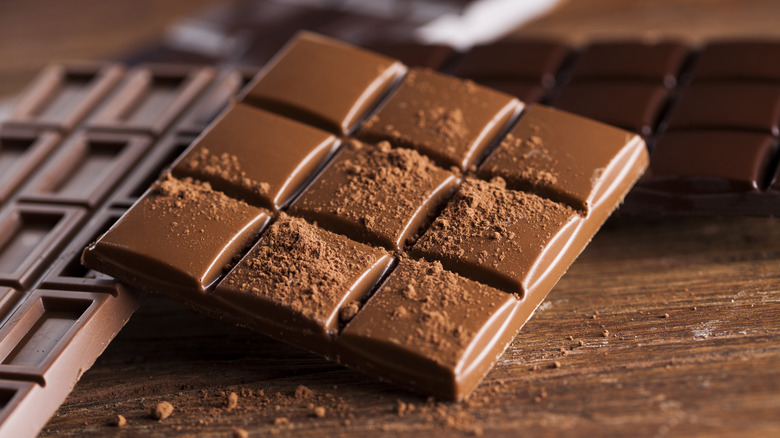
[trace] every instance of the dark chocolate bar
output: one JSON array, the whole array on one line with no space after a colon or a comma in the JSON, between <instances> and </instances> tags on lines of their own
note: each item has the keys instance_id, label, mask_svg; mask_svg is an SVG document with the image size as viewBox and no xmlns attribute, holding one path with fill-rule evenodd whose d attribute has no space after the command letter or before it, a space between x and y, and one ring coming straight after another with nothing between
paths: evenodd
<instances>
[{"instance_id":1,"label":"dark chocolate bar","mask_svg":"<svg viewBox=\"0 0 780 438\"><path fill-rule=\"evenodd\" d=\"M645 138L652 152L650 170L628 196L621 211L649 214L666 213L689 214L780 215L778 148L780 117L780 70L776 61L780 56L780 42L741 40L711 42L700 50L677 41L605 41L592 43L579 50L552 42L528 39L500 42L473 48L456 61L453 72L530 101L550 102L553 106L639 133ZM518 47L523 48L523 63L512 64Z\"/></svg>"},{"instance_id":2,"label":"dark chocolate bar","mask_svg":"<svg viewBox=\"0 0 780 438\"><path fill-rule=\"evenodd\" d=\"M646 168L648 151L638 135L543 105L525 106L513 97L476 84L422 68L408 68L398 61L307 32L292 40L221 115L105 234L83 251L85 267L112 276L132 286L162 294L208 314L239 323L357 369L423 393L456 400L467 396Z\"/></svg>"},{"instance_id":3,"label":"dark chocolate bar","mask_svg":"<svg viewBox=\"0 0 780 438\"><path fill-rule=\"evenodd\" d=\"M137 66L126 74L123 66L108 64L83 64L69 63L48 67L21 95L9 118L0 128L0 324L0 436L34 436L52 415L84 371L89 368L137 307L145 293L124 285L106 275L84 267L80 262L83 248L104 233L193 140L219 113L249 78L246 70L224 69L213 82L211 69L170 65Z\"/></svg>"}]
</instances>

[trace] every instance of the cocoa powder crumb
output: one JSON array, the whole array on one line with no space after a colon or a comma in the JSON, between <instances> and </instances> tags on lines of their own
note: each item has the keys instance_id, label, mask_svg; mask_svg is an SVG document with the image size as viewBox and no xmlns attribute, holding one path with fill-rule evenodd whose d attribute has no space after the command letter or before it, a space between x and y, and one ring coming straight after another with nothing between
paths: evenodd
<instances>
[{"instance_id":1,"label":"cocoa powder crumb","mask_svg":"<svg viewBox=\"0 0 780 438\"><path fill-rule=\"evenodd\" d=\"M127 420L126 419L123 415L119 414L117 414L113 422L113 424L117 427L123 427L127 424Z\"/></svg>"},{"instance_id":2,"label":"cocoa powder crumb","mask_svg":"<svg viewBox=\"0 0 780 438\"><path fill-rule=\"evenodd\" d=\"M320 418L324 418L326 415L326 411L325 407L319 406L318 406L314 408L313 413L315 417Z\"/></svg>"},{"instance_id":3,"label":"cocoa powder crumb","mask_svg":"<svg viewBox=\"0 0 780 438\"><path fill-rule=\"evenodd\" d=\"M169 417L172 413L174 409L173 405L167 401L163 401L156 404L151 410L151 415L155 420L161 421Z\"/></svg>"},{"instance_id":4,"label":"cocoa powder crumb","mask_svg":"<svg viewBox=\"0 0 780 438\"><path fill-rule=\"evenodd\" d=\"M277 426L288 425L289 423L289 419L286 417L277 417L276 419L275 417L273 424Z\"/></svg>"},{"instance_id":5,"label":"cocoa powder crumb","mask_svg":"<svg viewBox=\"0 0 780 438\"><path fill-rule=\"evenodd\" d=\"M295 398L299 399L303 399L305 400L311 398L313 394L313 391L307 387L303 385L299 385L296 389L294 393Z\"/></svg>"},{"instance_id":6,"label":"cocoa powder crumb","mask_svg":"<svg viewBox=\"0 0 780 438\"><path fill-rule=\"evenodd\" d=\"M235 392L231 392L228 396L226 402L226 407L228 411L232 410L236 408L238 404L238 396Z\"/></svg>"},{"instance_id":7,"label":"cocoa powder crumb","mask_svg":"<svg viewBox=\"0 0 780 438\"><path fill-rule=\"evenodd\" d=\"M602 333L602 336L606 338L607 336L608 338L610 334L609 330L605 329L604 329Z\"/></svg>"},{"instance_id":8,"label":"cocoa powder crumb","mask_svg":"<svg viewBox=\"0 0 780 438\"><path fill-rule=\"evenodd\" d=\"M234 428L232 432L233 434L233 438L248 438L249 436L249 432L242 428Z\"/></svg>"},{"instance_id":9,"label":"cocoa powder crumb","mask_svg":"<svg viewBox=\"0 0 780 438\"><path fill-rule=\"evenodd\" d=\"M356 316L360 309L360 303L353 301L348 304L339 311L339 317L342 322L348 322L352 320Z\"/></svg>"}]
</instances>

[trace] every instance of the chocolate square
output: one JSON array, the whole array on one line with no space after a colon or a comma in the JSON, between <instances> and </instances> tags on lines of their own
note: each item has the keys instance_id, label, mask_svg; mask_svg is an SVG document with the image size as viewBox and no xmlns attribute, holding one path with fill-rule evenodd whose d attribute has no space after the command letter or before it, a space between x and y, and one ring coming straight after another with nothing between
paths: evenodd
<instances>
[{"instance_id":1,"label":"chocolate square","mask_svg":"<svg viewBox=\"0 0 780 438\"><path fill-rule=\"evenodd\" d=\"M214 126L198 140L173 167L173 174L179 177L187 176L209 182L214 189L222 191L233 197L243 199L250 203L272 209L278 209L286 205L330 155L339 143L334 135L281 116L240 103L233 103Z\"/></svg>"},{"instance_id":2,"label":"chocolate square","mask_svg":"<svg viewBox=\"0 0 780 438\"><path fill-rule=\"evenodd\" d=\"M413 150L392 147L385 141L376 146L371 146L352 140L304 192L291 207L290 212L304 217L332 231L341 233L357 240L383 246L389 249L402 249L407 241L415 236L423 225L429 223L435 213L454 191L459 179L450 172L436 166L426 157Z\"/></svg>"},{"instance_id":3,"label":"chocolate square","mask_svg":"<svg viewBox=\"0 0 780 438\"><path fill-rule=\"evenodd\" d=\"M397 146L414 148L429 156L444 166L457 166L463 170L476 163L522 105L516 98L472 83L447 76L425 69L412 69L398 88L375 114L364 123L358 135L363 141L372 142L387 140Z\"/></svg>"},{"instance_id":4,"label":"chocolate square","mask_svg":"<svg viewBox=\"0 0 780 438\"><path fill-rule=\"evenodd\" d=\"M268 212L231 198L220 192L213 190L208 183L194 181L188 178L180 180L168 175L154 185L152 189L105 234L95 243L86 248L82 259L86 265L119 279L147 289L162 289L173 295L181 291L205 291L213 285L240 251L250 245L270 219Z\"/></svg>"},{"instance_id":5,"label":"chocolate square","mask_svg":"<svg viewBox=\"0 0 780 438\"><path fill-rule=\"evenodd\" d=\"M312 225L301 219L282 215L264 234L259 241L220 283L214 293L215 297L238 309L252 319L263 320L275 327L269 334L297 333L297 336L332 337L338 332L340 311L349 304L360 301L374 286L391 263L392 257L385 251L362 244Z\"/></svg>"},{"instance_id":6,"label":"chocolate square","mask_svg":"<svg viewBox=\"0 0 780 438\"><path fill-rule=\"evenodd\" d=\"M671 41L646 42L641 41L612 41L590 44L583 52L577 60L572 76L572 81L579 81L591 79L607 79L651 81L671 87L675 86L677 77L689 53L688 47L681 42Z\"/></svg>"},{"instance_id":7,"label":"chocolate square","mask_svg":"<svg viewBox=\"0 0 780 438\"><path fill-rule=\"evenodd\" d=\"M645 136L651 135L657 126L661 112L669 94L669 89L662 85L625 82L589 82L571 84L563 89L553 101L555 107L639 133Z\"/></svg>"},{"instance_id":8,"label":"chocolate square","mask_svg":"<svg viewBox=\"0 0 780 438\"><path fill-rule=\"evenodd\" d=\"M324 37L309 33L299 33L291 42L287 44L249 86L241 98L244 102L261 107L339 134L346 134L376 105L406 68L398 61Z\"/></svg>"},{"instance_id":9,"label":"chocolate square","mask_svg":"<svg viewBox=\"0 0 780 438\"><path fill-rule=\"evenodd\" d=\"M743 83L731 82L713 82L709 83L696 83L684 90L670 116L669 129L738 129L759 131L776 136L780 133L780 84L767 84L747 82Z\"/></svg>"},{"instance_id":10,"label":"chocolate square","mask_svg":"<svg viewBox=\"0 0 780 438\"><path fill-rule=\"evenodd\" d=\"M682 131L678 132L668 132L659 139L651 154L651 164L647 175L642 181L642 186L684 193L721 193L763 190L772 170L770 166L777 151L777 140L769 135L753 132L725 131Z\"/></svg>"},{"instance_id":11,"label":"chocolate square","mask_svg":"<svg viewBox=\"0 0 780 438\"><path fill-rule=\"evenodd\" d=\"M515 296L467 279L443 269L440 263L402 259L397 267L342 332L340 341L355 354L367 359L378 369L415 383L419 387L454 399L466 387L470 387L482 377L515 334L514 326L508 323L520 302Z\"/></svg>"},{"instance_id":12,"label":"chocolate square","mask_svg":"<svg viewBox=\"0 0 780 438\"><path fill-rule=\"evenodd\" d=\"M644 147L640 138L625 131L563 111L540 105L532 105L523 114L517 123L480 167L479 175L487 179L502 177L511 189L530 191L567 204L576 209L585 212L589 211L594 201L599 199L616 174L622 171L627 159L636 149Z\"/></svg>"},{"instance_id":13,"label":"chocolate square","mask_svg":"<svg viewBox=\"0 0 780 438\"><path fill-rule=\"evenodd\" d=\"M514 294L521 297L539 281L543 280L554 259L562 250L581 221L581 217L571 208L529 193L507 190L503 181L499 179L489 183L474 179L467 179L445 209L412 249L412 256L441 261L446 268L466 277Z\"/></svg>"}]
</instances>

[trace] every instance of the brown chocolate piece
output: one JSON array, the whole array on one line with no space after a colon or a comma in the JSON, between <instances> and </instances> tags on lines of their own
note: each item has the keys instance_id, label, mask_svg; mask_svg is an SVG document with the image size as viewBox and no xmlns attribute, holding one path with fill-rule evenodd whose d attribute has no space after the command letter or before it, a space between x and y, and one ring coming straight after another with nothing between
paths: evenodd
<instances>
[{"instance_id":1,"label":"brown chocolate piece","mask_svg":"<svg viewBox=\"0 0 780 438\"><path fill-rule=\"evenodd\" d=\"M401 249L407 240L416 235L421 226L429 222L434 214L456 188L459 179L452 173L436 166L426 157L413 150L392 148L386 141L374 147L352 140L295 202L290 209L291 213L300 215L329 229L349 236L360 241L365 241L391 249Z\"/></svg>"},{"instance_id":2,"label":"brown chocolate piece","mask_svg":"<svg viewBox=\"0 0 780 438\"><path fill-rule=\"evenodd\" d=\"M637 80L650 81L670 87L675 87L676 79L688 55L689 49L684 43L673 41L646 42L638 41L611 41L591 44L583 52L578 59L573 72L572 81L579 81L593 79Z\"/></svg>"},{"instance_id":3,"label":"brown chocolate piece","mask_svg":"<svg viewBox=\"0 0 780 438\"><path fill-rule=\"evenodd\" d=\"M8 200L15 191L53 150L60 141L61 137L56 133L49 131L37 133L35 131L4 128L0 132L0 204Z\"/></svg>"},{"instance_id":4,"label":"brown chocolate piece","mask_svg":"<svg viewBox=\"0 0 780 438\"><path fill-rule=\"evenodd\" d=\"M234 199L212 189L208 183L194 181L187 178L180 180L167 175L160 181L102 237L84 251L83 262L88 266L141 288L155 290L166 289L172 294L195 291L204 292L216 282L238 252L250 245L271 217L267 212Z\"/></svg>"},{"instance_id":5,"label":"brown chocolate piece","mask_svg":"<svg viewBox=\"0 0 780 438\"><path fill-rule=\"evenodd\" d=\"M516 97L526 104L542 101L547 94L547 90L540 84L535 82L520 80L492 79L480 79L476 81L481 85L491 88Z\"/></svg>"},{"instance_id":6,"label":"brown chocolate piece","mask_svg":"<svg viewBox=\"0 0 780 438\"><path fill-rule=\"evenodd\" d=\"M361 311L345 328L340 340L351 353L363 358L380 371L382 376L394 376L393 380L403 385L412 385L432 393L443 394L452 399L469 390L483 377L516 333L517 324L508 324L520 303L514 296L462 277L443 269L440 263L402 259L397 267L373 295Z\"/></svg>"},{"instance_id":7,"label":"brown chocolate piece","mask_svg":"<svg viewBox=\"0 0 780 438\"><path fill-rule=\"evenodd\" d=\"M772 160L777 150L777 140L768 135L750 132L708 131L688 131L684 132L669 132L662 136L652 151L649 173L642 181L642 186L680 193L714 193L756 191L763 190L770 176Z\"/></svg>"},{"instance_id":8,"label":"brown chocolate piece","mask_svg":"<svg viewBox=\"0 0 780 438\"><path fill-rule=\"evenodd\" d=\"M75 207L43 206L18 204L6 210L0 218L0 283L19 288L26 288L32 285L39 275L48 267L48 263L56 256L56 252L66 244L68 238L84 218L84 210Z\"/></svg>"},{"instance_id":9,"label":"brown chocolate piece","mask_svg":"<svg viewBox=\"0 0 780 438\"><path fill-rule=\"evenodd\" d=\"M37 77L21 94L8 121L3 125L55 129L66 131L71 130L89 114L105 96L119 81L124 73L124 69L117 65L98 63L69 63L50 66L41 72Z\"/></svg>"},{"instance_id":10,"label":"brown chocolate piece","mask_svg":"<svg viewBox=\"0 0 780 438\"><path fill-rule=\"evenodd\" d=\"M241 97L244 101L333 132L346 134L379 102L400 75L405 72L405 67L398 61L310 33L299 33L256 78Z\"/></svg>"},{"instance_id":11,"label":"brown chocolate piece","mask_svg":"<svg viewBox=\"0 0 780 438\"><path fill-rule=\"evenodd\" d=\"M21 190L20 199L31 202L42 202L72 204L94 207L108 196L110 192L129 171L149 147L149 138L142 136L133 136L118 134L80 132L72 136L70 140L62 145L35 177Z\"/></svg>"},{"instance_id":12,"label":"brown chocolate piece","mask_svg":"<svg viewBox=\"0 0 780 438\"><path fill-rule=\"evenodd\" d=\"M402 42L400 43L381 43L371 44L366 47L371 50L399 60L409 67L420 67L438 70L442 68L445 64L455 53L454 49L449 46L441 44L425 44L413 42Z\"/></svg>"},{"instance_id":13,"label":"brown chocolate piece","mask_svg":"<svg viewBox=\"0 0 780 438\"><path fill-rule=\"evenodd\" d=\"M780 78L780 43L776 40L724 40L709 43L704 49L697 60L693 73L694 81L711 80L760 80L777 82Z\"/></svg>"},{"instance_id":14,"label":"brown chocolate piece","mask_svg":"<svg viewBox=\"0 0 780 438\"><path fill-rule=\"evenodd\" d=\"M623 170L625 154L632 153L631 143L641 144L641 139L636 135L569 113L540 105L531 105L513 128L480 167L479 175L486 179L502 177L511 189L530 191L567 204L586 213L595 201L601 199L602 193L613 177Z\"/></svg>"},{"instance_id":15,"label":"brown chocolate piece","mask_svg":"<svg viewBox=\"0 0 780 438\"><path fill-rule=\"evenodd\" d=\"M50 413L54 412L70 391L74 382L88 369L126 322L139 304L139 298L130 292L113 295L104 293L37 289L28 294L20 306L0 329L0 389L6 402L0 412L0 427L4 435L17 436L31 436L44 426Z\"/></svg>"},{"instance_id":16,"label":"brown chocolate piece","mask_svg":"<svg viewBox=\"0 0 780 438\"><path fill-rule=\"evenodd\" d=\"M572 209L532 194L507 190L501 179L490 183L473 179L467 179L442 213L412 249L412 256L441 261L445 267L466 277L476 280L521 297L543 277L557 255L569 241L582 218Z\"/></svg>"},{"instance_id":17,"label":"brown chocolate piece","mask_svg":"<svg viewBox=\"0 0 780 438\"><path fill-rule=\"evenodd\" d=\"M570 51L569 47L559 41L535 40L514 41L508 40L481 46L474 47L463 56L452 72L457 76L478 79L516 79L535 80L549 88L555 84L555 76L568 56Z\"/></svg>"},{"instance_id":18,"label":"brown chocolate piece","mask_svg":"<svg viewBox=\"0 0 780 438\"><path fill-rule=\"evenodd\" d=\"M109 130L113 132L131 132L158 136L163 133L189 104L193 102L215 75L211 68L197 68L159 64L135 67L128 73L116 92L112 94L87 122L87 128L93 130Z\"/></svg>"},{"instance_id":19,"label":"brown chocolate piece","mask_svg":"<svg viewBox=\"0 0 780 438\"><path fill-rule=\"evenodd\" d=\"M223 114L217 123L194 144L173 168L173 174L179 177L189 176L211 183L212 187L229 195L266 208L279 209L287 204L336 148L338 142L334 135L241 103L234 103Z\"/></svg>"},{"instance_id":20,"label":"brown chocolate piece","mask_svg":"<svg viewBox=\"0 0 780 438\"><path fill-rule=\"evenodd\" d=\"M294 341L299 337L331 338L338 332L340 310L350 303L363 300L392 262L392 257L385 251L367 246L321 229L302 220L283 215L266 231L255 246L215 288L214 297L232 306L250 320L259 319L276 327L267 333L297 343L318 342L304 340Z\"/></svg>"},{"instance_id":21,"label":"brown chocolate piece","mask_svg":"<svg viewBox=\"0 0 780 438\"><path fill-rule=\"evenodd\" d=\"M586 83L575 83L565 87L553 101L555 107L639 133L645 136L650 135L658 124L660 114L669 94L669 90L663 85L623 82L590 82Z\"/></svg>"},{"instance_id":22,"label":"brown chocolate piece","mask_svg":"<svg viewBox=\"0 0 780 438\"><path fill-rule=\"evenodd\" d=\"M517 99L472 83L460 80L425 69L412 69L399 86L378 111L365 122L358 135L363 141L372 142L387 140L397 146L415 148L445 166L456 166L464 170L479 160L490 145L522 105Z\"/></svg>"},{"instance_id":23,"label":"brown chocolate piece","mask_svg":"<svg viewBox=\"0 0 780 438\"><path fill-rule=\"evenodd\" d=\"M738 129L759 131L776 136L780 133L780 84L738 83L719 82L717 83L696 83L685 89L670 116L669 129Z\"/></svg>"}]
</instances>

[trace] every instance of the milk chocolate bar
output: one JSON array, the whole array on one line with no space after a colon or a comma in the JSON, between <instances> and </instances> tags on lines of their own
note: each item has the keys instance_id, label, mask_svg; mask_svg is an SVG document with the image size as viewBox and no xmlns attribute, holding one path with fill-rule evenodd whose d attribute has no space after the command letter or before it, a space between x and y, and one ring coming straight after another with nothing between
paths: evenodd
<instances>
[{"instance_id":1,"label":"milk chocolate bar","mask_svg":"<svg viewBox=\"0 0 780 438\"><path fill-rule=\"evenodd\" d=\"M8 120L0 127L0 394L0 436L34 436L63 401L82 373L87 370L132 314L145 293L122 284L107 275L84 267L80 262L82 249L109 229L161 173L219 113L250 77L246 70L225 69L216 74L210 69L169 65L143 65L132 68L106 63L68 63L47 67L20 96Z\"/></svg>"},{"instance_id":2,"label":"milk chocolate bar","mask_svg":"<svg viewBox=\"0 0 780 438\"><path fill-rule=\"evenodd\" d=\"M418 67L313 34L300 33L281 51L209 127L108 231L84 250L82 261L88 269L108 274L131 286L165 295L203 312L244 325L396 384L430 395L457 400L468 395L647 166L647 150L639 135L539 104L527 106L511 96L474 83Z\"/></svg>"}]
</instances>

